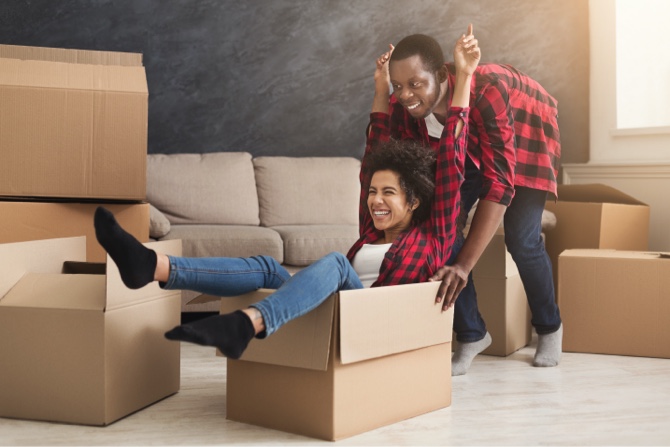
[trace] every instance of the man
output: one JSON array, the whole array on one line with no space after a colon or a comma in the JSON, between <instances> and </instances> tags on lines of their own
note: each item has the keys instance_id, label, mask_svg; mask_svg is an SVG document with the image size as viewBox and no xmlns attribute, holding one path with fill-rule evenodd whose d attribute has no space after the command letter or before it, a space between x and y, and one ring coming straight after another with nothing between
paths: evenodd
<instances>
[{"instance_id":1,"label":"man","mask_svg":"<svg viewBox=\"0 0 670 447\"><path fill-rule=\"evenodd\" d=\"M479 64L471 83L469 129L465 180L461 189L463 219L479 198L467 238L460 237L455 246L451 261L430 279L443 282L436 299L446 308L454 306L454 328L459 344L452 360L452 376L465 374L475 356L491 345L491 338L477 308L476 294L470 273L503 219L506 245L517 265L525 289L532 314L532 323L538 335L538 344L533 366L555 366L559 362L562 349L562 325L555 299L551 264L541 237L541 218L548 193L556 196L557 175L560 156L560 145L557 121L557 102L535 81L509 65ZM431 37L419 34L406 37L377 60L375 74L375 90L371 118L378 120L383 116L388 124L388 136L399 139L413 139L436 148L441 138L444 121L453 93L454 77L453 64L445 63L440 45ZM476 45L470 24L467 35ZM389 85L393 86L393 94L390 98Z\"/></svg>"}]
</instances>

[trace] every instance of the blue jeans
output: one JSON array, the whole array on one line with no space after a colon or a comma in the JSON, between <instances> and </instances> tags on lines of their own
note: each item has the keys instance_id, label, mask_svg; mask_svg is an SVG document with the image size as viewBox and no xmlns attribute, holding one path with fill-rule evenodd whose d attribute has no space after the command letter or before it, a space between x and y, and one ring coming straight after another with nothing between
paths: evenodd
<instances>
[{"instance_id":1,"label":"blue jeans","mask_svg":"<svg viewBox=\"0 0 670 447\"><path fill-rule=\"evenodd\" d=\"M545 248L541 235L541 220L547 195L545 191L521 187L517 187L512 201L504 214L505 244L517 266L527 297L532 316L531 323L538 334L546 334L554 332L561 326L561 320L558 307L556 303L551 262ZM486 326L478 310L475 286L471 273L467 285L459 295L454 307L454 329L458 341L471 342L481 340L486 335ZM481 191L482 183L481 175L469 158L466 162L466 178L461 189L462 203L462 212L467 214L475 203ZM463 243L463 238L461 234L454 246L450 262L453 262Z\"/></svg>"},{"instance_id":2,"label":"blue jeans","mask_svg":"<svg viewBox=\"0 0 670 447\"><path fill-rule=\"evenodd\" d=\"M226 297L236 296L262 288L277 289L275 292L251 306L261 311L266 329L261 338L272 334L288 321L303 315L317 307L336 291L363 288L361 281L346 257L340 253L332 252L292 276L274 259L267 256L257 256L249 258L196 258L170 257L170 271L168 281L160 286L167 289L191 290L210 295Z\"/></svg>"}]
</instances>

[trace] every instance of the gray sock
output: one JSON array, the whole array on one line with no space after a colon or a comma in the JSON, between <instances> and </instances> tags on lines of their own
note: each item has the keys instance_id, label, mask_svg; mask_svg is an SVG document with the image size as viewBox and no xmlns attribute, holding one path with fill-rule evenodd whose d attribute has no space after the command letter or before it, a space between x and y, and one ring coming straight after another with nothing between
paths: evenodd
<instances>
[{"instance_id":1,"label":"gray sock","mask_svg":"<svg viewBox=\"0 0 670 447\"><path fill-rule=\"evenodd\" d=\"M563 326L561 325L558 330L552 333L542 335L538 334L538 344L533 363L533 366L542 367L552 367L558 365L561 357L562 349Z\"/></svg>"},{"instance_id":2,"label":"gray sock","mask_svg":"<svg viewBox=\"0 0 670 447\"><path fill-rule=\"evenodd\" d=\"M478 341L462 343L460 341L452 357L452 376L464 375L469 368L475 356L477 355L487 348L491 344L492 340L491 335L487 332L484 338Z\"/></svg>"}]
</instances>

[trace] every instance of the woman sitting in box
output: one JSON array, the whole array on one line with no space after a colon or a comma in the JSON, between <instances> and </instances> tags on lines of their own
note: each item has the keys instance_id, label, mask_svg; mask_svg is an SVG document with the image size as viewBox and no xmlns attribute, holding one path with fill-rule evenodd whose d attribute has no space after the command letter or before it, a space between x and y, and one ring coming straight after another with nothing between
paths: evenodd
<instances>
[{"instance_id":1,"label":"woman sitting in box","mask_svg":"<svg viewBox=\"0 0 670 447\"><path fill-rule=\"evenodd\" d=\"M379 141L379 132L372 119L361 169L360 237L346 255L331 253L292 276L273 258L265 256L246 258L188 258L167 256L148 249L120 227L110 212L100 206L95 213L96 236L118 267L124 283L130 288L139 288L158 280L165 289L187 289L217 296L236 296L262 288L277 289L273 294L247 308L227 314L213 316L175 327L165 334L166 338L217 347L226 357L239 358L253 337L263 338L272 334L287 322L315 309L333 293L338 291L427 281L449 259L456 234L456 220L460 212L460 186L462 182L467 138L467 119L471 78L481 56L476 39L471 34L460 37L453 53L457 69L455 90L444 131L445 135L437 153L412 141ZM376 71L387 69L388 60L379 59ZM314 206L326 206L315 195Z\"/></svg>"}]
</instances>

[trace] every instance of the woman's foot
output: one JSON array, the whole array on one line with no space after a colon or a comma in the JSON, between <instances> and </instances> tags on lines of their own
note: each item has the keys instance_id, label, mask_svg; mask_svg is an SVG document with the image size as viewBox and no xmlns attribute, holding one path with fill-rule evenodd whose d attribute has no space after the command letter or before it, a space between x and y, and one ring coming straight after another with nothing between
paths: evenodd
<instances>
[{"instance_id":1,"label":"woman's foot","mask_svg":"<svg viewBox=\"0 0 670 447\"><path fill-rule=\"evenodd\" d=\"M98 207L95 212L94 223L97 240L110 256L118 267L122 280L127 287L133 289L138 289L153 281L157 263L157 253L145 247L133 236L121 228L111 212L102 207Z\"/></svg>"},{"instance_id":2,"label":"woman's foot","mask_svg":"<svg viewBox=\"0 0 670 447\"><path fill-rule=\"evenodd\" d=\"M256 332L250 318L245 312L239 310L232 313L213 316L178 326L165 333L165 337L171 340L184 341L206 346L212 346L217 348L228 358L239 359Z\"/></svg>"}]
</instances>

